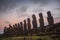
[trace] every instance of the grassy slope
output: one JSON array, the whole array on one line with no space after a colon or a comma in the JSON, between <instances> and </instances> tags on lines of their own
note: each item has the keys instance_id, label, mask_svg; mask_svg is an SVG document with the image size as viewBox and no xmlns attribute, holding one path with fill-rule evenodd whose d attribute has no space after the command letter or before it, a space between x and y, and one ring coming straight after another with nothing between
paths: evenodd
<instances>
[{"instance_id":1,"label":"grassy slope","mask_svg":"<svg viewBox=\"0 0 60 40\"><path fill-rule=\"evenodd\" d=\"M25 36L26 39L31 40L36 40L40 38L44 40L53 40L51 37L47 36ZM0 40L23 40L24 37L19 37L21 36L17 37L12 37L4 38L0 38Z\"/></svg>"}]
</instances>

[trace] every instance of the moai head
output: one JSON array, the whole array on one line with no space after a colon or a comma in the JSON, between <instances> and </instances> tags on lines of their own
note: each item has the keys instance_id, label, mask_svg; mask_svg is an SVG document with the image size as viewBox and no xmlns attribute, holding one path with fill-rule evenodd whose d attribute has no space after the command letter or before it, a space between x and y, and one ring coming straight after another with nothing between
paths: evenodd
<instances>
[{"instance_id":1,"label":"moai head","mask_svg":"<svg viewBox=\"0 0 60 40\"><path fill-rule=\"evenodd\" d=\"M13 28L12 27L9 23L9 28Z\"/></svg>"},{"instance_id":2,"label":"moai head","mask_svg":"<svg viewBox=\"0 0 60 40\"><path fill-rule=\"evenodd\" d=\"M8 31L7 30L7 27L4 27L4 32Z\"/></svg>"},{"instance_id":3,"label":"moai head","mask_svg":"<svg viewBox=\"0 0 60 40\"><path fill-rule=\"evenodd\" d=\"M15 28L15 25L13 25L13 28Z\"/></svg>"},{"instance_id":4,"label":"moai head","mask_svg":"<svg viewBox=\"0 0 60 40\"><path fill-rule=\"evenodd\" d=\"M42 13L39 13L39 17L42 17Z\"/></svg>"},{"instance_id":5,"label":"moai head","mask_svg":"<svg viewBox=\"0 0 60 40\"><path fill-rule=\"evenodd\" d=\"M18 27L20 27L20 24L18 22Z\"/></svg>"},{"instance_id":6,"label":"moai head","mask_svg":"<svg viewBox=\"0 0 60 40\"><path fill-rule=\"evenodd\" d=\"M20 22L21 27L22 26L22 22Z\"/></svg>"},{"instance_id":7,"label":"moai head","mask_svg":"<svg viewBox=\"0 0 60 40\"><path fill-rule=\"evenodd\" d=\"M33 19L36 18L35 14L33 14L32 17Z\"/></svg>"},{"instance_id":8,"label":"moai head","mask_svg":"<svg viewBox=\"0 0 60 40\"><path fill-rule=\"evenodd\" d=\"M30 22L30 18L28 18L27 21Z\"/></svg>"},{"instance_id":9,"label":"moai head","mask_svg":"<svg viewBox=\"0 0 60 40\"><path fill-rule=\"evenodd\" d=\"M26 24L26 20L24 20L25 25Z\"/></svg>"},{"instance_id":10,"label":"moai head","mask_svg":"<svg viewBox=\"0 0 60 40\"><path fill-rule=\"evenodd\" d=\"M19 22L18 25L20 25Z\"/></svg>"},{"instance_id":11,"label":"moai head","mask_svg":"<svg viewBox=\"0 0 60 40\"><path fill-rule=\"evenodd\" d=\"M28 24L28 28L29 30L31 26L30 19L30 18L27 19L28 23L27 26Z\"/></svg>"},{"instance_id":12,"label":"moai head","mask_svg":"<svg viewBox=\"0 0 60 40\"><path fill-rule=\"evenodd\" d=\"M49 10L47 13L48 16L51 16L51 12Z\"/></svg>"},{"instance_id":13,"label":"moai head","mask_svg":"<svg viewBox=\"0 0 60 40\"><path fill-rule=\"evenodd\" d=\"M20 24L21 30L23 30L23 23L21 21Z\"/></svg>"},{"instance_id":14,"label":"moai head","mask_svg":"<svg viewBox=\"0 0 60 40\"><path fill-rule=\"evenodd\" d=\"M17 24L15 24L15 27L17 27Z\"/></svg>"},{"instance_id":15,"label":"moai head","mask_svg":"<svg viewBox=\"0 0 60 40\"><path fill-rule=\"evenodd\" d=\"M24 20L24 26L26 26L26 20Z\"/></svg>"}]
</instances>

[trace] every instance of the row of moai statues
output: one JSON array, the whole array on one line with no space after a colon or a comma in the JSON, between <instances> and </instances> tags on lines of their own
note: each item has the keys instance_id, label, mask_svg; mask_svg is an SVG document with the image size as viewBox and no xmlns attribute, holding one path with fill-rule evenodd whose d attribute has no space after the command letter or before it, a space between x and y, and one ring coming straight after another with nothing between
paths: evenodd
<instances>
[{"instance_id":1,"label":"row of moai statues","mask_svg":"<svg viewBox=\"0 0 60 40\"><path fill-rule=\"evenodd\" d=\"M27 20L27 24L25 19L23 24L23 22L21 22L19 23L12 26L10 24L8 29L6 26L4 29L4 34L8 36L9 35L10 36L14 35L14 36L18 35L17 36L21 35L20 36L24 35L25 36L34 34L32 32L32 31L37 35L38 34L37 23L36 17L34 13L32 16L33 21L32 19L33 31L31 28L31 22L29 17ZM42 13L39 13L39 18L40 28L40 32L44 32L45 31L44 24L44 19ZM49 25L53 25L54 23L54 21L50 11L47 12L48 17L47 18Z\"/></svg>"}]
</instances>

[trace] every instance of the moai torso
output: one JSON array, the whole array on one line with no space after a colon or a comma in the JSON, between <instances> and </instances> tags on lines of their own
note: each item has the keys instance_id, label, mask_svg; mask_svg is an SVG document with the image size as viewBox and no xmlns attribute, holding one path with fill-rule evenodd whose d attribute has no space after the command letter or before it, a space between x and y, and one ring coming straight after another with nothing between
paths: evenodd
<instances>
[{"instance_id":1,"label":"moai torso","mask_svg":"<svg viewBox=\"0 0 60 40\"><path fill-rule=\"evenodd\" d=\"M42 13L39 14L40 19L39 20L40 25L40 29L43 33L44 29L44 21Z\"/></svg>"},{"instance_id":2,"label":"moai torso","mask_svg":"<svg viewBox=\"0 0 60 40\"><path fill-rule=\"evenodd\" d=\"M24 30L27 30L26 21L25 19L24 22Z\"/></svg>"},{"instance_id":3,"label":"moai torso","mask_svg":"<svg viewBox=\"0 0 60 40\"><path fill-rule=\"evenodd\" d=\"M36 16L34 15L32 15L33 21L32 20L33 28L34 29L38 28L37 27L37 23Z\"/></svg>"},{"instance_id":4,"label":"moai torso","mask_svg":"<svg viewBox=\"0 0 60 40\"><path fill-rule=\"evenodd\" d=\"M7 27L5 27L4 30L4 36L8 35L7 34Z\"/></svg>"},{"instance_id":5,"label":"moai torso","mask_svg":"<svg viewBox=\"0 0 60 40\"><path fill-rule=\"evenodd\" d=\"M23 24L24 23L20 22L20 26L22 31L23 31Z\"/></svg>"},{"instance_id":6,"label":"moai torso","mask_svg":"<svg viewBox=\"0 0 60 40\"><path fill-rule=\"evenodd\" d=\"M27 29L26 20L24 20L24 34L26 37L27 33Z\"/></svg>"},{"instance_id":7,"label":"moai torso","mask_svg":"<svg viewBox=\"0 0 60 40\"><path fill-rule=\"evenodd\" d=\"M31 35L31 27L30 18L27 19L28 23L27 22L28 29L28 35Z\"/></svg>"},{"instance_id":8,"label":"moai torso","mask_svg":"<svg viewBox=\"0 0 60 40\"><path fill-rule=\"evenodd\" d=\"M37 23L36 16L35 15L32 15L33 21L32 20L33 28L33 32L36 36L38 33L37 27Z\"/></svg>"},{"instance_id":9,"label":"moai torso","mask_svg":"<svg viewBox=\"0 0 60 40\"><path fill-rule=\"evenodd\" d=\"M28 24L28 30L31 30L31 25L29 17L27 20L28 21L27 26Z\"/></svg>"},{"instance_id":10,"label":"moai torso","mask_svg":"<svg viewBox=\"0 0 60 40\"><path fill-rule=\"evenodd\" d=\"M44 21L42 13L39 14L40 20L39 18L40 27L44 27Z\"/></svg>"},{"instance_id":11,"label":"moai torso","mask_svg":"<svg viewBox=\"0 0 60 40\"><path fill-rule=\"evenodd\" d=\"M19 22L17 28L18 32L19 32L21 28L20 29L20 25Z\"/></svg>"},{"instance_id":12,"label":"moai torso","mask_svg":"<svg viewBox=\"0 0 60 40\"><path fill-rule=\"evenodd\" d=\"M50 11L47 12L48 17L47 18L49 25L53 25L54 23L54 21Z\"/></svg>"},{"instance_id":13,"label":"moai torso","mask_svg":"<svg viewBox=\"0 0 60 40\"><path fill-rule=\"evenodd\" d=\"M21 37L23 34L23 24L24 23L20 22L20 31L21 29L20 33L21 31Z\"/></svg>"}]
</instances>

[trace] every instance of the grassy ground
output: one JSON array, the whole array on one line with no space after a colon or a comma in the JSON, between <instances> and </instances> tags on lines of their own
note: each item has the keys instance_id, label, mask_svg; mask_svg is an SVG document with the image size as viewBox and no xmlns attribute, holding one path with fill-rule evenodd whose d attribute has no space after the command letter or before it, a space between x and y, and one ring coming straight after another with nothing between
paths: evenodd
<instances>
[{"instance_id":1,"label":"grassy ground","mask_svg":"<svg viewBox=\"0 0 60 40\"><path fill-rule=\"evenodd\" d=\"M10 37L4 38L0 38L0 40L24 40L24 38L27 40L36 40L40 39L45 40L53 40L51 37L47 36L26 36L22 37L18 36L20 37ZM56 40L60 40L60 39L56 39ZM54 38L54 40L55 40L55 39Z\"/></svg>"}]
</instances>

